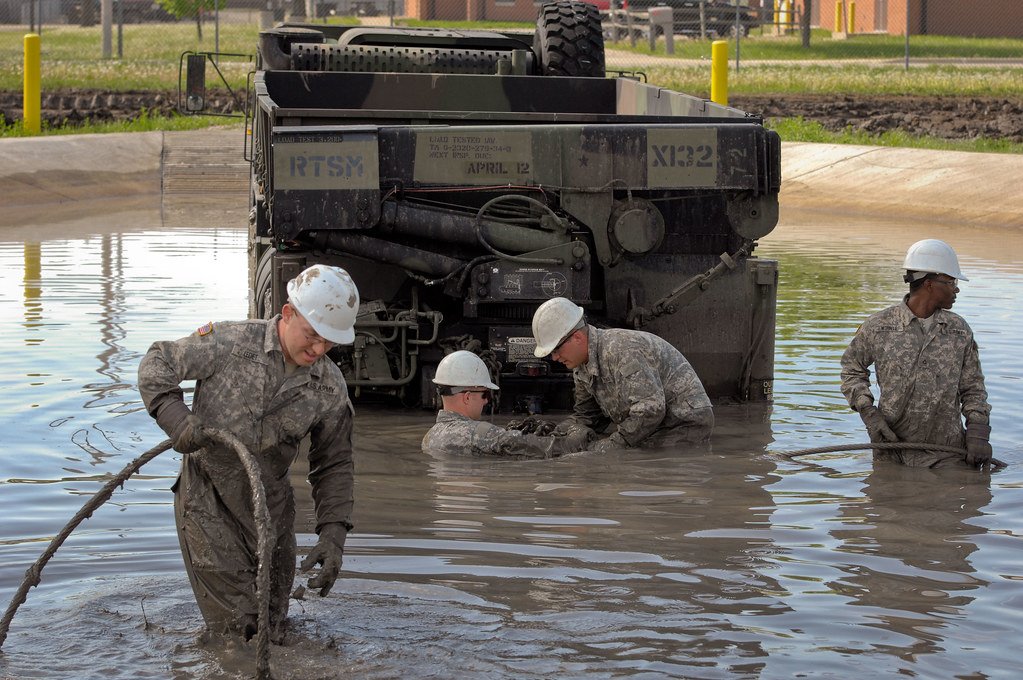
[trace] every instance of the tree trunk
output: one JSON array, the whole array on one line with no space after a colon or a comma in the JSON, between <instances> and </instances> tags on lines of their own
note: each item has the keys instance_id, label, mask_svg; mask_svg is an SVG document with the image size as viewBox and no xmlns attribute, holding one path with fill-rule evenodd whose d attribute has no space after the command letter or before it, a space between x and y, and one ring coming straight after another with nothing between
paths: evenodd
<instances>
[{"instance_id":1,"label":"tree trunk","mask_svg":"<svg viewBox=\"0 0 1023 680\"><path fill-rule=\"evenodd\" d=\"M201 8L199 8L196 15L197 21L197 28L198 39L201 43L203 39L202 26L203 12Z\"/></svg>"}]
</instances>

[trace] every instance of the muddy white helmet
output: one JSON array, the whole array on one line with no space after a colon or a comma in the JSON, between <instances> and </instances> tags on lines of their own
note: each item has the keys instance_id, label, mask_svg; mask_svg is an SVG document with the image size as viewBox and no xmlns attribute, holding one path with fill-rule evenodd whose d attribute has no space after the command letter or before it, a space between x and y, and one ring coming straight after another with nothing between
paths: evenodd
<instances>
[{"instance_id":1,"label":"muddy white helmet","mask_svg":"<svg viewBox=\"0 0 1023 680\"><path fill-rule=\"evenodd\" d=\"M438 385L450 387L483 387L493 390L499 390L498 386L491 381L490 373L486 365L481 358L472 352L464 350L459 350L445 356L438 365L433 382Z\"/></svg>"},{"instance_id":2,"label":"muddy white helmet","mask_svg":"<svg viewBox=\"0 0 1023 680\"><path fill-rule=\"evenodd\" d=\"M969 280L961 272L955 251L946 242L936 239L925 239L915 243L909 247L904 263L904 268L909 272L919 272L944 274L953 278L965 281Z\"/></svg>"},{"instance_id":3,"label":"muddy white helmet","mask_svg":"<svg viewBox=\"0 0 1023 680\"><path fill-rule=\"evenodd\" d=\"M356 336L353 327L358 313L359 303L359 293L351 277L345 270L338 267L316 264L306 269L288 283L287 290L290 304L312 327L323 338L336 344L351 344Z\"/></svg>"},{"instance_id":4,"label":"muddy white helmet","mask_svg":"<svg viewBox=\"0 0 1023 680\"><path fill-rule=\"evenodd\" d=\"M559 344L571 333L579 327L584 315L583 309L568 299L561 297L557 297L544 302L536 311L532 320L532 332L536 341L535 356L541 358L550 355Z\"/></svg>"}]
</instances>

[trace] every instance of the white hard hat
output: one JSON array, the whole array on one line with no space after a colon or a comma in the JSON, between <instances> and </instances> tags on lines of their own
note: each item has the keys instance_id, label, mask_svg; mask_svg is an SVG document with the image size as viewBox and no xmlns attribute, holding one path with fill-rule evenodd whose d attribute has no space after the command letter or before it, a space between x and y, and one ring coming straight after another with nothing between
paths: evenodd
<instances>
[{"instance_id":1,"label":"white hard hat","mask_svg":"<svg viewBox=\"0 0 1023 680\"><path fill-rule=\"evenodd\" d=\"M345 270L338 267L316 264L306 269L288 283L287 290L290 304L312 327L321 337L331 342L341 344L351 344L355 337L353 328L359 309L359 293L351 277Z\"/></svg>"},{"instance_id":2,"label":"white hard hat","mask_svg":"<svg viewBox=\"0 0 1023 680\"><path fill-rule=\"evenodd\" d=\"M499 390L498 386L492 382L489 370L481 358L472 352L465 350L459 350L445 356L438 365L433 382L439 385L453 387L483 387L493 390Z\"/></svg>"},{"instance_id":3,"label":"white hard hat","mask_svg":"<svg viewBox=\"0 0 1023 680\"><path fill-rule=\"evenodd\" d=\"M536 357L541 358L550 355L559 344L572 332L578 328L584 314L583 309L568 299L561 297L557 297L544 302L536 311L532 320L532 330L536 343L534 353Z\"/></svg>"},{"instance_id":4,"label":"white hard hat","mask_svg":"<svg viewBox=\"0 0 1023 680\"><path fill-rule=\"evenodd\" d=\"M956 252L946 242L936 239L925 239L915 243L908 248L903 267L908 271L944 274L958 280L968 281L969 279L961 273Z\"/></svg>"}]
</instances>

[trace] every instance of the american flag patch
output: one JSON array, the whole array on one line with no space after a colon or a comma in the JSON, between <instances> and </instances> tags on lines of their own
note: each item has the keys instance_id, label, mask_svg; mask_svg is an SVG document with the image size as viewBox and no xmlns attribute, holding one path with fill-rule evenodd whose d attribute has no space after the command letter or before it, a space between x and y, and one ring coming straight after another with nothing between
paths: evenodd
<instances>
[{"instance_id":1,"label":"american flag patch","mask_svg":"<svg viewBox=\"0 0 1023 680\"><path fill-rule=\"evenodd\" d=\"M213 323L212 321L198 328L196 332L200 336L204 336L213 333Z\"/></svg>"}]
</instances>

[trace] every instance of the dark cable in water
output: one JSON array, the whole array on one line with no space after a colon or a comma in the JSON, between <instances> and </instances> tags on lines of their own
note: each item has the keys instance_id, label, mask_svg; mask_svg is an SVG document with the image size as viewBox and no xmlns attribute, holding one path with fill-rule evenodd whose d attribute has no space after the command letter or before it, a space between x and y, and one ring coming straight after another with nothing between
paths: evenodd
<instances>
[{"instance_id":1,"label":"dark cable in water","mask_svg":"<svg viewBox=\"0 0 1023 680\"><path fill-rule=\"evenodd\" d=\"M244 466L250 483L257 530L257 547L258 561L257 576L258 628L256 642L257 651L256 676L259 680L271 679L269 668L269 569L272 547L268 538L272 534L270 517L258 463L240 440L227 431L216 429L205 429L206 434L235 451ZM11 622L17 610L26 600L29 589L40 584L42 570L58 549L81 522L88 518L112 496L113 492L149 461L172 447L171 440L166 440L137 457L94 494L51 541L45 551L27 571L24 580L16 592L0 623L0 651L7 636Z\"/></svg>"},{"instance_id":2,"label":"dark cable in water","mask_svg":"<svg viewBox=\"0 0 1023 680\"><path fill-rule=\"evenodd\" d=\"M804 449L787 452L778 452L776 454L789 459L812 454L873 449L886 450L925 450L958 453L965 457L968 451L959 447L917 442L877 442L871 443L844 445L836 445ZM996 468L1006 468L1008 464L996 458L991 458L990 465Z\"/></svg>"}]
</instances>

